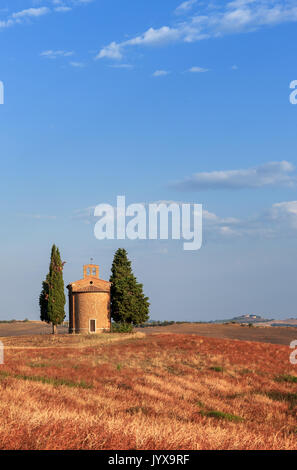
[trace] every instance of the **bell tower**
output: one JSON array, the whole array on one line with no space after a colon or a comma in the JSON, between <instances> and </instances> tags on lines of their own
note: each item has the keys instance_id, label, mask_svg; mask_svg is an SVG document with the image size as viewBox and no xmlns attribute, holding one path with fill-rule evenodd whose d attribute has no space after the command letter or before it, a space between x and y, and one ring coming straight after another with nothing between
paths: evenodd
<instances>
[{"instance_id":1,"label":"bell tower","mask_svg":"<svg viewBox=\"0 0 297 470\"><path fill-rule=\"evenodd\" d=\"M99 266L93 264L83 265L83 278L94 277L98 279L99 279Z\"/></svg>"}]
</instances>

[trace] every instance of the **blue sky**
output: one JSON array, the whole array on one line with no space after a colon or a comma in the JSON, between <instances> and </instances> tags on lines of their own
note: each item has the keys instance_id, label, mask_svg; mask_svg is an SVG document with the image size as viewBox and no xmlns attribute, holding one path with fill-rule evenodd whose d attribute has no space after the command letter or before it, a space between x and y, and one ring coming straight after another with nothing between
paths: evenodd
<instances>
[{"instance_id":1,"label":"blue sky","mask_svg":"<svg viewBox=\"0 0 297 470\"><path fill-rule=\"evenodd\" d=\"M297 1L255 0L216 1L134 0L64 0L2 0L0 11L0 39L2 43L0 78L5 87L5 104L0 106L1 197L0 208L2 219L0 238L1 264L1 293L0 318L38 318L38 294L48 268L50 248L54 242L59 246L65 261L65 284L81 277L83 265L92 257L100 265L102 276L108 279L114 251L120 246L127 248L135 270L151 300L151 317L160 319L199 320L224 318L243 313L254 313L277 318L296 316L297 252L296 248L297 222L296 168L297 107L289 103L290 82L296 78ZM93 232L95 221L90 218L91 208L102 202L115 204L117 195L124 194L129 202L178 201L202 203L204 210L204 244L198 252L184 252L177 241L97 241Z\"/></svg>"}]
</instances>

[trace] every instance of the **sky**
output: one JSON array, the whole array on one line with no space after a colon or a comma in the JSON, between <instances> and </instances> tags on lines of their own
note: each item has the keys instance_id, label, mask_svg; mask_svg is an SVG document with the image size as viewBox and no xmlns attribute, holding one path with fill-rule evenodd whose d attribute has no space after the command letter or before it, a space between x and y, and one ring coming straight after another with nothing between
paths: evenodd
<instances>
[{"instance_id":1,"label":"sky","mask_svg":"<svg viewBox=\"0 0 297 470\"><path fill-rule=\"evenodd\" d=\"M102 278L109 279L114 251L120 247L126 248L136 275L151 301L151 319L199 321L229 318L241 314L258 314L268 318L297 317L297 157L296 153L297 107L290 102L290 83L296 79L297 0L236 0L232 1L166 0L1 0L0 21L1 60L0 79L4 85L4 104L0 104L0 210L2 223L0 232L1 286L0 319L39 319L38 297L48 269L51 245L56 242L65 262L64 275L65 285L82 277L82 266L92 259L99 265ZM172 201L203 204L203 244L199 251L184 251L180 240L99 240L95 238L93 208L100 203L115 205L118 195L125 195L127 204Z\"/></svg>"}]
</instances>

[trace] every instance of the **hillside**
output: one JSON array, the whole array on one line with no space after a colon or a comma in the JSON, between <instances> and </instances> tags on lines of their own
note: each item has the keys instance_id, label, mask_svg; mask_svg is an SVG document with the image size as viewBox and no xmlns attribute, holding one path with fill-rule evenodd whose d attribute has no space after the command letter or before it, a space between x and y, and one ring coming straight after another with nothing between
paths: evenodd
<instances>
[{"instance_id":1,"label":"hillside","mask_svg":"<svg viewBox=\"0 0 297 470\"><path fill-rule=\"evenodd\" d=\"M196 335L181 335L167 334L145 335L138 332L138 336L120 335L102 335L98 337L48 336L5 338L5 364L0 366L0 449L216 449L296 449L297 367L290 364L288 346L200 337Z\"/></svg>"}]
</instances>

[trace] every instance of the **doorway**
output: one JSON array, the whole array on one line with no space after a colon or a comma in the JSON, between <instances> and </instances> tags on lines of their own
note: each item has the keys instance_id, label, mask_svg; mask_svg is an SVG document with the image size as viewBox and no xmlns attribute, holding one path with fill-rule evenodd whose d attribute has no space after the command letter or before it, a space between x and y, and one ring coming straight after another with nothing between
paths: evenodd
<instances>
[{"instance_id":1,"label":"doorway","mask_svg":"<svg viewBox=\"0 0 297 470\"><path fill-rule=\"evenodd\" d=\"M89 322L89 332L92 333L96 333L96 320L94 319L90 319Z\"/></svg>"}]
</instances>

